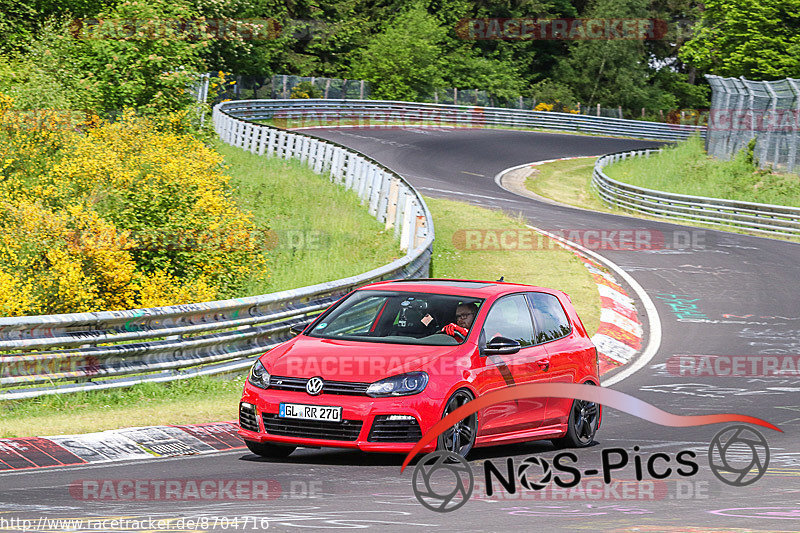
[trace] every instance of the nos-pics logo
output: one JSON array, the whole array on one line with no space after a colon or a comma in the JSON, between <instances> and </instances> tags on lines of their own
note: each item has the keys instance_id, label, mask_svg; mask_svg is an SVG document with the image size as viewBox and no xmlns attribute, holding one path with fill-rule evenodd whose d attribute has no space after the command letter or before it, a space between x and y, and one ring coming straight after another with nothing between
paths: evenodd
<instances>
[{"instance_id":1,"label":"nos-pics logo","mask_svg":"<svg viewBox=\"0 0 800 533\"><path fill-rule=\"evenodd\" d=\"M426 455L420 460L413 471L412 486L416 498L424 507L437 512L451 512L463 506L471 497L474 487L474 475L468 463L463 457L448 451L437 451ZM725 428L714 436L708 448L708 459L711 470L718 479L731 486L745 486L754 483L764 475L769 463L769 448L766 440L761 433L748 426L737 425ZM560 456L568 456L573 463L578 458L569 451L556 455L552 463L534 456L526 458L515 471L510 458L506 476L500 478L500 485L511 493L515 492L517 483L524 489L537 491L545 488L553 481L560 486L573 486L579 483L582 472L573 466L562 465ZM628 454L624 449L616 448L612 450L604 450L602 470L586 470L586 474L602 473L605 483L611 483L611 471L621 469L628 464ZM696 454L688 450L678 453L678 464L692 468L685 471L676 470L681 476L694 475L700 470L696 463L686 457L694 458ZM672 468L658 472L654 467L655 458L667 463L671 460L666 454L656 453L647 462L647 473L657 479L663 479L672 473ZM487 483L492 475L497 478L500 471L489 459L483 462ZM560 483L557 475L558 471L568 473L572 478L568 484ZM641 479L639 458L636 457L637 479ZM612 462L608 459L616 454L619 460Z\"/></svg>"}]
</instances>

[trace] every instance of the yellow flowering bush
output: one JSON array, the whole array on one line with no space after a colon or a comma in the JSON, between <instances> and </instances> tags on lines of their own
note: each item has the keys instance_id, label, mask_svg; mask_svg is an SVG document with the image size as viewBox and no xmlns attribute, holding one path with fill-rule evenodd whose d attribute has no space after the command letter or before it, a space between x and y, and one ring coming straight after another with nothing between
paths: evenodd
<instances>
[{"instance_id":1,"label":"yellow flowering bush","mask_svg":"<svg viewBox=\"0 0 800 533\"><path fill-rule=\"evenodd\" d=\"M239 209L231 197L227 178L223 173L222 156L193 137L181 132L182 112L156 120L138 117L128 112L116 123L89 122L73 128L45 121L35 127L19 121L13 110L13 103L0 95L0 292L0 316L123 309L207 300L236 294L255 271L266 276L266 260L258 242L252 215Z\"/></svg>"},{"instance_id":2,"label":"yellow flowering bush","mask_svg":"<svg viewBox=\"0 0 800 533\"><path fill-rule=\"evenodd\" d=\"M535 107L534 110L537 111L552 111L554 107L554 105L552 104L548 104L543 102L539 102Z\"/></svg>"}]
</instances>

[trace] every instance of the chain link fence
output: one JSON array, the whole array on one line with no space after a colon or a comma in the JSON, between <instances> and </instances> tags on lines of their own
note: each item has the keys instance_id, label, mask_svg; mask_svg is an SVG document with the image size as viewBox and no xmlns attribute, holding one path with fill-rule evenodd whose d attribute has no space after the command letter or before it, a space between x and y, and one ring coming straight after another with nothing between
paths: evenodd
<instances>
[{"instance_id":1,"label":"chain link fence","mask_svg":"<svg viewBox=\"0 0 800 533\"><path fill-rule=\"evenodd\" d=\"M303 98L348 99L370 99L370 84L364 80L354 80L319 77L309 77L290 75L275 75L273 76L233 76L235 83L228 87L217 95L213 104L227 100L276 99Z\"/></svg>"},{"instance_id":2,"label":"chain link fence","mask_svg":"<svg viewBox=\"0 0 800 533\"><path fill-rule=\"evenodd\" d=\"M707 78L712 88L712 100L705 147L710 155L723 159L729 159L742 149L746 149L754 138L753 154L762 168L772 166L775 170L794 172L800 171L798 152L800 145L800 131L798 120L800 113L800 79L786 79L774 81L754 81L743 78L724 78L708 74Z\"/></svg>"}]
</instances>

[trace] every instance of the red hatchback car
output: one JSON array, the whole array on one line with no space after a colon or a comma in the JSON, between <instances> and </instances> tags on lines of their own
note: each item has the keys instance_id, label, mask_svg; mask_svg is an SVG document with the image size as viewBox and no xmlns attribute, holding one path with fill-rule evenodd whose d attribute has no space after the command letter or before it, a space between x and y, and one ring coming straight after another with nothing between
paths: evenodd
<instances>
[{"instance_id":1,"label":"red hatchback car","mask_svg":"<svg viewBox=\"0 0 800 533\"><path fill-rule=\"evenodd\" d=\"M517 384L555 382L599 384L597 352L567 295L561 291L504 282L425 279L378 282L351 292L310 323L301 334L263 354L251 369L240 404L240 435L253 453L269 457L286 456L299 446L357 448L365 451L406 452L444 415L486 392ZM465 456L473 447L546 439L577 448L592 443L601 418L601 406L588 401L553 398L530 398L492 405L459 422L423 450L445 449Z\"/></svg>"}]
</instances>

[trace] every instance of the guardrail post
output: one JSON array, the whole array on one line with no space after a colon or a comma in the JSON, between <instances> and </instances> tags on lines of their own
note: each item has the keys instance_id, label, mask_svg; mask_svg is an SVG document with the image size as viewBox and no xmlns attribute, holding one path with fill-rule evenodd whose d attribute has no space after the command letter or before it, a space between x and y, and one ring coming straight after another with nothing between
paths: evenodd
<instances>
[{"instance_id":1,"label":"guardrail post","mask_svg":"<svg viewBox=\"0 0 800 533\"><path fill-rule=\"evenodd\" d=\"M368 189L368 179L369 177L368 168L365 160L359 158L358 177L358 188L357 193L361 201L362 206L364 204L366 197L366 192Z\"/></svg>"},{"instance_id":2,"label":"guardrail post","mask_svg":"<svg viewBox=\"0 0 800 533\"><path fill-rule=\"evenodd\" d=\"M398 210L398 206L399 188L400 182L396 179L392 178L390 181L385 221L385 231L397 226L396 225L395 217Z\"/></svg>"},{"instance_id":3,"label":"guardrail post","mask_svg":"<svg viewBox=\"0 0 800 533\"><path fill-rule=\"evenodd\" d=\"M416 217L415 235L414 244L414 249L418 249L422 245L425 240L427 236L427 230L426 217L422 214L417 214Z\"/></svg>"},{"instance_id":4,"label":"guardrail post","mask_svg":"<svg viewBox=\"0 0 800 533\"><path fill-rule=\"evenodd\" d=\"M396 238L401 236L403 227L403 221L405 217L406 201L407 191L405 187L401 187L399 190L399 194L395 216L394 232ZM402 237L401 242L402 244Z\"/></svg>"},{"instance_id":5,"label":"guardrail post","mask_svg":"<svg viewBox=\"0 0 800 533\"><path fill-rule=\"evenodd\" d=\"M250 131L250 136L249 149L252 154L256 154L258 150L259 146L260 136L261 132L261 128L257 125L251 124Z\"/></svg>"},{"instance_id":6,"label":"guardrail post","mask_svg":"<svg viewBox=\"0 0 800 533\"><path fill-rule=\"evenodd\" d=\"M267 155L272 156L276 155L277 150L278 146L279 136L279 131L271 128L268 128L269 133L267 149Z\"/></svg>"},{"instance_id":7,"label":"guardrail post","mask_svg":"<svg viewBox=\"0 0 800 533\"><path fill-rule=\"evenodd\" d=\"M289 133L291 134L287 134L286 147L285 153L284 155L287 160L291 158L299 159L299 154L297 148L297 135Z\"/></svg>"},{"instance_id":8,"label":"guardrail post","mask_svg":"<svg viewBox=\"0 0 800 533\"><path fill-rule=\"evenodd\" d=\"M314 172L320 174L324 173L326 166L329 166L328 150L329 144L321 141L317 141L317 148L314 155L315 159L314 169L313 167Z\"/></svg>"},{"instance_id":9,"label":"guardrail post","mask_svg":"<svg viewBox=\"0 0 800 533\"><path fill-rule=\"evenodd\" d=\"M343 182L342 165L344 153L344 150L338 147L333 147L333 156L332 163L330 169L330 173L331 181L337 184Z\"/></svg>"},{"instance_id":10,"label":"guardrail post","mask_svg":"<svg viewBox=\"0 0 800 533\"><path fill-rule=\"evenodd\" d=\"M356 156L348 152L345 157L346 164L345 173L345 186L347 190L355 189L354 179L355 181L355 176Z\"/></svg>"},{"instance_id":11,"label":"guardrail post","mask_svg":"<svg viewBox=\"0 0 800 533\"><path fill-rule=\"evenodd\" d=\"M369 189L369 213L373 216L377 216L377 213L379 197L382 184L382 180L383 172L371 165L370 166L370 176L371 174Z\"/></svg>"},{"instance_id":12,"label":"guardrail post","mask_svg":"<svg viewBox=\"0 0 800 533\"><path fill-rule=\"evenodd\" d=\"M262 126L259 126L260 133L259 138L258 152L257 152L259 156L263 156L265 153L268 142L269 142L271 130Z\"/></svg>"},{"instance_id":13,"label":"guardrail post","mask_svg":"<svg viewBox=\"0 0 800 533\"><path fill-rule=\"evenodd\" d=\"M405 195L402 213L402 221L400 241L400 246L402 251L408 251L411 243L413 229L412 222L414 220L413 201L410 195Z\"/></svg>"},{"instance_id":14,"label":"guardrail post","mask_svg":"<svg viewBox=\"0 0 800 533\"><path fill-rule=\"evenodd\" d=\"M310 139L304 136L298 136L299 142L299 158L301 163L308 163L309 159Z\"/></svg>"},{"instance_id":15,"label":"guardrail post","mask_svg":"<svg viewBox=\"0 0 800 533\"><path fill-rule=\"evenodd\" d=\"M378 201L377 206L377 220L380 222L385 222L387 218L388 197L389 189L391 185L391 175L381 170L380 172Z\"/></svg>"}]
</instances>

